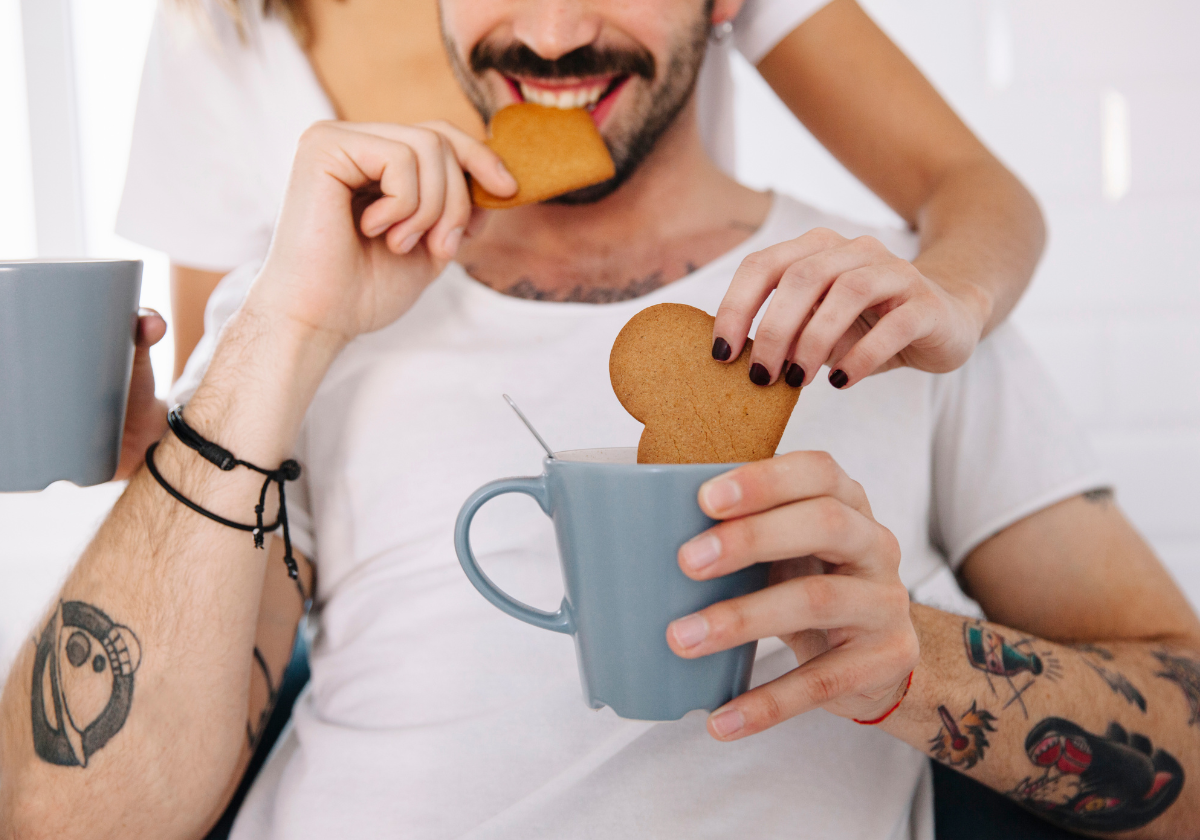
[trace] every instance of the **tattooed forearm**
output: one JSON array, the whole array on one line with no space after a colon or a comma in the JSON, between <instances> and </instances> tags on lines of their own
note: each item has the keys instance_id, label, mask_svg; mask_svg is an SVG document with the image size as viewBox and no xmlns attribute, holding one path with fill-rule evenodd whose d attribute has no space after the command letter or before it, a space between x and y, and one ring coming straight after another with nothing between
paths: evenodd
<instances>
[{"instance_id":1,"label":"tattooed forearm","mask_svg":"<svg viewBox=\"0 0 1200 840\"><path fill-rule=\"evenodd\" d=\"M1124 674L1119 671L1112 671L1083 655L1079 655L1084 664L1099 675L1114 693L1120 695L1140 709L1145 713L1146 707L1146 697ZM1112 653L1105 649L1097 647L1092 644L1076 644L1075 649L1081 653L1093 654L1106 661L1112 661Z\"/></svg>"},{"instance_id":2,"label":"tattooed forearm","mask_svg":"<svg viewBox=\"0 0 1200 840\"><path fill-rule=\"evenodd\" d=\"M62 601L36 642L31 695L33 743L37 756L56 765L86 767L91 756L107 744L124 725L132 703L135 673L141 661L141 643L129 628L115 623L102 610L80 601Z\"/></svg>"},{"instance_id":3,"label":"tattooed forearm","mask_svg":"<svg viewBox=\"0 0 1200 840\"><path fill-rule=\"evenodd\" d=\"M986 710L977 709L977 702L972 702L970 708L956 721L945 705L939 706L937 711L942 721L942 726L930 742L931 753L935 759L952 766L969 769L982 759L988 746L987 733L996 731L993 725L997 718Z\"/></svg>"},{"instance_id":4,"label":"tattooed forearm","mask_svg":"<svg viewBox=\"0 0 1200 840\"><path fill-rule=\"evenodd\" d=\"M1111 723L1103 736L1089 732L1071 721L1049 716L1032 728L1024 743L1029 761L1040 771L1023 779L1008 795L1050 820L1068 829L1103 832L1129 830L1145 825L1163 813L1178 797L1184 782L1183 768L1173 756L1161 749L1156 749L1145 735L1129 733L1117 723Z\"/></svg>"},{"instance_id":5,"label":"tattooed forearm","mask_svg":"<svg viewBox=\"0 0 1200 840\"><path fill-rule=\"evenodd\" d=\"M1200 663L1191 658L1175 655L1165 650L1154 651L1154 655L1165 669L1157 673L1156 676L1169 680L1177 684L1183 692L1190 711L1188 726L1200 723Z\"/></svg>"},{"instance_id":6,"label":"tattooed forearm","mask_svg":"<svg viewBox=\"0 0 1200 840\"><path fill-rule=\"evenodd\" d=\"M249 746L252 751L256 748L263 734L278 699L280 686L272 680L269 666L257 645L252 652L257 665L258 671L265 683L266 701L263 708L259 711L256 724L248 719L246 723L246 733Z\"/></svg>"},{"instance_id":7,"label":"tattooed forearm","mask_svg":"<svg viewBox=\"0 0 1200 840\"><path fill-rule=\"evenodd\" d=\"M1034 638L1024 637L1010 644L1000 633L980 622L963 622L963 637L967 658L972 667L984 672L994 696L1001 697L1001 691L997 689L997 682L1006 690L1002 710L1015 703L1019 704L1027 719L1029 713L1021 696L1042 676L1054 682L1061 674L1061 665L1051 649L1034 651Z\"/></svg>"}]
</instances>

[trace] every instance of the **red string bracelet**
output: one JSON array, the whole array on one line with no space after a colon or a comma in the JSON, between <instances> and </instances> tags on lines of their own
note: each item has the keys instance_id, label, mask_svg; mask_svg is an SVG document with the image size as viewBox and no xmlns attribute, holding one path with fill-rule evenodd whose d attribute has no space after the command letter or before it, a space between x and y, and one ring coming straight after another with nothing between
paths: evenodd
<instances>
[{"instance_id":1,"label":"red string bracelet","mask_svg":"<svg viewBox=\"0 0 1200 840\"><path fill-rule=\"evenodd\" d=\"M899 700L882 715L872 720L867 720L851 719L856 723L864 725L874 725L882 722L897 709L906 697L912 682L913 672L910 671L902 694Z\"/></svg>"}]
</instances>

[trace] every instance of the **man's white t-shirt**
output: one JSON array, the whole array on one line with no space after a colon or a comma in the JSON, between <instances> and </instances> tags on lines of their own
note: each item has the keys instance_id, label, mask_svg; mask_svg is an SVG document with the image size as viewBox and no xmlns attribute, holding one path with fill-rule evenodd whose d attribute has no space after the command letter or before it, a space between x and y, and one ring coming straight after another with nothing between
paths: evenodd
<instances>
[{"instance_id":1,"label":"man's white t-shirt","mask_svg":"<svg viewBox=\"0 0 1200 840\"><path fill-rule=\"evenodd\" d=\"M876 729L815 710L740 742L723 745L706 734L703 712L667 724L627 721L584 705L571 639L517 621L493 607L469 583L456 560L452 536L456 514L469 493L491 479L540 472L541 450L500 396L511 394L555 449L636 445L642 427L620 406L609 383L608 353L620 328L643 307L671 300L714 313L738 264L750 252L824 225L850 236L871 232L901 257L916 255L915 237L900 231L871 231L777 195L764 225L741 245L679 281L631 301L603 305L530 301L498 294L452 264L395 324L352 341L328 372L306 416L297 450L305 475L288 494L295 545L318 564L317 635L311 656L312 682L293 710L293 724L253 787L235 826L234 838L443 837L516 840L587 838L933 838L927 757ZM803 391L779 450L826 450L865 488L877 519L895 534L902 548L901 577L913 593L944 577L983 539L1042 507L1105 483L1094 458L1029 350L1011 326L1001 326L957 372L937 376L905 368L869 378L843 393L821 378ZM531 499L507 496L487 504L476 519L472 544L488 576L523 602L550 609L561 601L562 587L551 523ZM252 263L230 274L210 300L204 337L174 395L183 400L199 383L221 325L241 300L258 267ZM794 656L777 639L761 642L753 679L760 684L796 666Z\"/></svg>"},{"instance_id":2,"label":"man's white t-shirt","mask_svg":"<svg viewBox=\"0 0 1200 840\"><path fill-rule=\"evenodd\" d=\"M162 3L153 25L139 96L124 192L115 231L129 240L166 252L174 263L222 272L265 255L281 202L299 136L314 122L335 118L335 111L292 33L281 19L255 13L261 3L242 4L248 19L245 40L215 0L201 0L202 15L184 14ZM735 48L754 64L827 0L749 0L736 18L731 37L712 41L697 85L698 120L706 148L716 163L732 175L734 168L734 116L730 50Z\"/></svg>"}]
</instances>

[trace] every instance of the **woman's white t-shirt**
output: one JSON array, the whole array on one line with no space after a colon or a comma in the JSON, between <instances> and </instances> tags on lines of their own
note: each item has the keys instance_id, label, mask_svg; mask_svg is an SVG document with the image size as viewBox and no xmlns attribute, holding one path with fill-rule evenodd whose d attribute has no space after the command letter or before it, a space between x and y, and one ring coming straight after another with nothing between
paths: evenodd
<instances>
[{"instance_id":1,"label":"woman's white t-shirt","mask_svg":"<svg viewBox=\"0 0 1200 840\"><path fill-rule=\"evenodd\" d=\"M152 31L140 91L124 191L116 226L118 235L168 254L173 263L224 272L266 253L299 136L310 124L336 116L306 57L283 20L250 14L246 40L240 39L231 21L213 0L203 0L204 15L186 14L161 3ZM827 0L748 0L735 21L731 37L712 41L697 86L699 127L711 157L731 175L734 167L733 90L729 51L735 47L753 64Z\"/></svg>"},{"instance_id":2,"label":"woman's white t-shirt","mask_svg":"<svg viewBox=\"0 0 1200 840\"><path fill-rule=\"evenodd\" d=\"M296 452L305 474L287 490L294 542L319 568L311 684L294 708L292 725L254 785L235 826L233 838L475 838L479 840L794 838L841 840L932 840L928 757L874 728L814 710L736 744L718 743L707 734L703 712L662 724L620 720L609 709L591 710L583 701L571 638L523 624L494 608L471 586L456 560L452 537L456 514L469 493L493 478L538 473L543 453L500 396L512 394L553 447L567 449L636 445L642 427L621 407L610 386L607 360L614 338L632 314L669 300L714 312L745 255L823 225L850 237L870 232L905 259L916 255L917 242L908 232L870 230L777 195L762 227L736 248L682 279L635 300L603 305L531 301L497 294L452 263L396 323L351 342L327 373L307 413ZM901 578L916 598L940 581L982 540L1038 509L1105 483L1087 444L1014 327L1002 324L959 371L939 376L904 368L869 378L843 393L821 378L803 391L779 450L826 450L865 488L876 518L894 533L902 549ZM480 563L496 583L523 602L550 609L563 598L552 525L533 501L508 495L483 506L471 535ZM240 303L259 266L253 262L230 273L210 299L203 338L172 396L185 401L202 378L221 326ZM753 679L763 683L796 666L790 650L774 639L761 642Z\"/></svg>"}]
</instances>

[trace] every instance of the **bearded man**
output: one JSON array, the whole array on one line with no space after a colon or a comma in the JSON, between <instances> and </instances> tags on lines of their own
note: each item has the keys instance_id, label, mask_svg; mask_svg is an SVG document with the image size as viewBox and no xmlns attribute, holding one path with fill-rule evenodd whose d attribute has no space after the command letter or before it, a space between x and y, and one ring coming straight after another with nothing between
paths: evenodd
<instances>
[{"instance_id":1,"label":"bearded man","mask_svg":"<svg viewBox=\"0 0 1200 840\"><path fill-rule=\"evenodd\" d=\"M738 4L672 0L614 3L444 0L442 26L462 84L485 117L518 98L587 101L616 161L612 181L543 204L472 219L464 171L497 196L516 186L488 149L448 126L317 125L303 137L269 255L229 275L210 305L205 336L175 394L186 405L154 454L162 482L139 472L70 576L41 633L8 678L2 708L0 827L15 837L200 837L237 786L289 650L302 603L283 570L293 551L276 537L265 553L247 536L188 507L243 524L265 491L264 476L230 459L263 467L281 487L305 468L286 496L294 553L317 566L312 682L234 825L235 838L931 837L928 752L1070 830L1185 838L1200 820L1200 755L1194 747L1200 624L1157 560L1120 514L1092 457L1017 335L1001 326L962 369L942 377L909 367L866 379L913 329L904 295L932 294L910 233L867 230L780 196L751 191L718 172L700 149L691 94L710 22ZM514 393L550 441L567 449L632 444L640 431L608 388L607 353L620 327L641 308L669 300L717 312L713 356L737 359L756 311L774 289L751 355L755 383L808 384L775 458L740 467L703 485L698 502L719 524L679 549L682 570L703 580L759 562L779 563L774 586L673 621L666 636L676 654L692 658L761 638L753 689L712 713L659 724L624 720L581 703L571 641L510 619L479 597L460 570L450 541L458 505L482 482L536 465L538 450L498 397ZM507 591L532 604L553 605L561 593L550 526L532 504L481 517L474 539L484 566ZM952 569L996 625L911 602L949 597ZM814 376L827 357L835 368L827 384ZM300 563L302 593L314 592L307 563Z\"/></svg>"}]
</instances>

